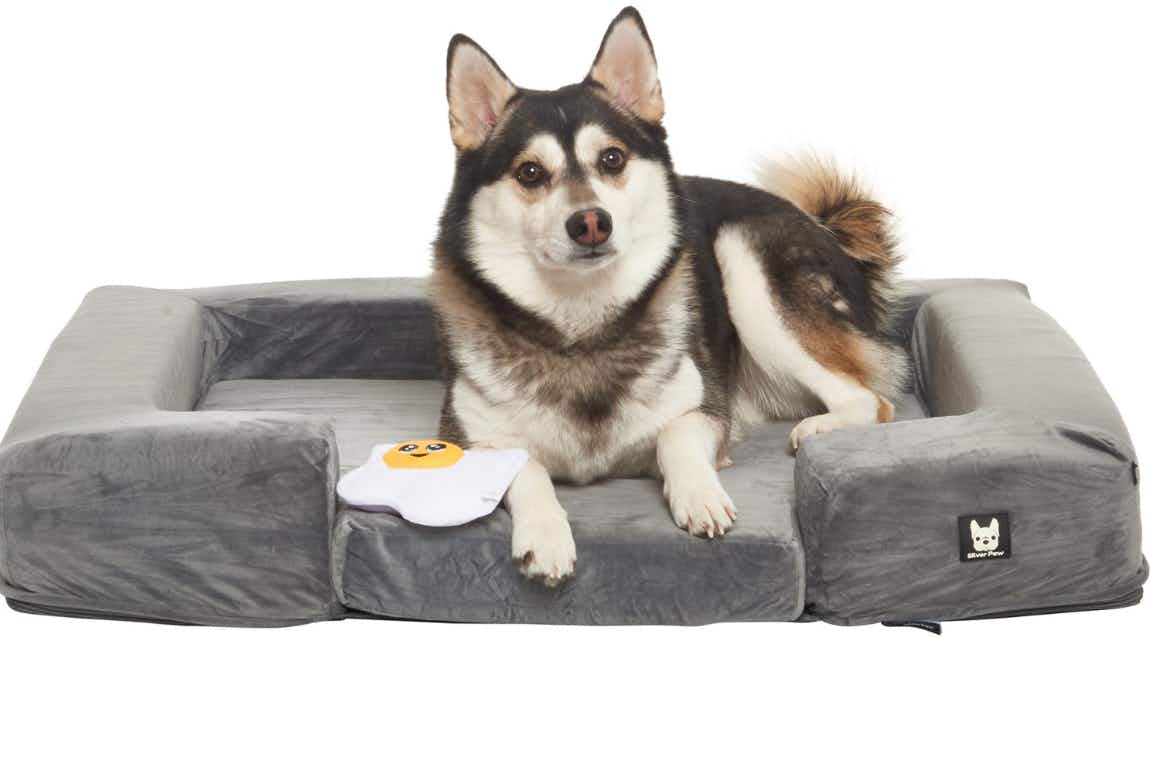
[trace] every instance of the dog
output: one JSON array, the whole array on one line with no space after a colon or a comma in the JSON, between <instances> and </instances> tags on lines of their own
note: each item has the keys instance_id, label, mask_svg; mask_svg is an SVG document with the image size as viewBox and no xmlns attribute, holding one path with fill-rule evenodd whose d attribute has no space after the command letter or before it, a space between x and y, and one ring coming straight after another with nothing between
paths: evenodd
<instances>
[{"instance_id":1,"label":"dog","mask_svg":"<svg viewBox=\"0 0 1150 760\"><path fill-rule=\"evenodd\" d=\"M531 458L504 497L512 518L512 556L523 574L555 586L573 574L577 555L571 529L552 480L583 483L606 477L661 476L671 517L679 527L696 536L721 537L736 523L737 512L716 471L729 463L728 446L750 427L767 419L801 419L789 438L795 450L811 435L893 419L891 399L902 384L905 358L886 336L891 312L891 288L898 257L887 210L831 164L809 158L765 167L759 187L675 174L662 121L664 104L652 42L639 12L628 6L611 22L585 79L550 92L517 88L489 54L467 36L456 35L448 46L446 83L450 131L456 151L455 175L434 246L430 292L439 332L446 389L439 436L469 447L526 448Z\"/></svg>"}]
</instances>

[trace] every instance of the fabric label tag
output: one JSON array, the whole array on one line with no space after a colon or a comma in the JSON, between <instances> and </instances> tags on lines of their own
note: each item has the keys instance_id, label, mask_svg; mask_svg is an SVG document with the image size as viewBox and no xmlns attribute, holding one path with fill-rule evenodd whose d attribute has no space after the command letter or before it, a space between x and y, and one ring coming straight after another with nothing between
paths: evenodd
<instances>
[{"instance_id":1,"label":"fabric label tag","mask_svg":"<svg viewBox=\"0 0 1150 760\"><path fill-rule=\"evenodd\" d=\"M960 561L978 561L1009 558L1011 554L1011 533L1008 513L994 513L959 516L958 521L959 553Z\"/></svg>"}]
</instances>

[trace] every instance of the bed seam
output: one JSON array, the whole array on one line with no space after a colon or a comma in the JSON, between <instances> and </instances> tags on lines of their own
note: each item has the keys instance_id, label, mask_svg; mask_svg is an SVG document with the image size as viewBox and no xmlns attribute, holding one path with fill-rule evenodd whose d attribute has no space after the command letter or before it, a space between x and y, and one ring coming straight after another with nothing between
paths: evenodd
<instances>
[{"instance_id":1,"label":"bed seam","mask_svg":"<svg viewBox=\"0 0 1150 760\"><path fill-rule=\"evenodd\" d=\"M4 488L6 477L0 469L0 537L3 541L3 553L6 577L14 586L18 585L12 572L11 561L11 543L8 528L7 510L8 506Z\"/></svg>"},{"instance_id":2,"label":"bed seam","mask_svg":"<svg viewBox=\"0 0 1150 760\"><path fill-rule=\"evenodd\" d=\"M804 557L804 581L808 563L813 576L815 590L818 594L825 595L825 585L823 572L822 549L821 535L824 531L827 507L831 498L830 491L809 455L806 459L806 469L817 487L821 492L824 506L822 519L818 526L812 525L812 534L816 533L820 535L817 541L817 549L811 549L812 561L807 563L807 550L810 543L804 535L802 548ZM805 601L811 590L811 584L807 584L803 596ZM800 534L802 534L802 522L796 519ZM798 508L798 502L796 498L796 511Z\"/></svg>"}]
</instances>

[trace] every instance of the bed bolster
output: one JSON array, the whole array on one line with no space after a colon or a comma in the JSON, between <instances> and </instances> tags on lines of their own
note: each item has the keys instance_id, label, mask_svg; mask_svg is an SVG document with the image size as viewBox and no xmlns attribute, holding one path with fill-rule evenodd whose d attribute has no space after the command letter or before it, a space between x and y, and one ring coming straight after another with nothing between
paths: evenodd
<instances>
[{"instance_id":1,"label":"bed bolster","mask_svg":"<svg viewBox=\"0 0 1150 760\"><path fill-rule=\"evenodd\" d=\"M1008 409L1045 420L1074 423L1099 428L1131 449L1130 437L1114 403L1079 347L1055 320L1028 299L1026 292L1006 282L986 281L961 285L936 293L925 300L914 323L912 350L919 389L933 416L957 415L988 408Z\"/></svg>"},{"instance_id":2,"label":"bed bolster","mask_svg":"<svg viewBox=\"0 0 1150 760\"><path fill-rule=\"evenodd\" d=\"M1072 339L1015 284L991 281L961 284L926 297L915 320L912 346L919 390L934 418L831 433L805 441L796 461L796 502L807 557L808 609L833 622L848 624L915 619L956 619L1045 608L1073 608L1108 604L1137 594L1147 575L1142 554L1136 460L1127 430L1104 387ZM961 532L970 529L970 515L984 523L999 512L1008 514L1011 557L961 561Z\"/></svg>"},{"instance_id":3,"label":"bed bolster","mask_svg":"<svg viewBox=\"0 0 1150 760\"><path fill-rule=\"evenodd\" d=\"M986 410L964 415L874 426L805 440L796 464L796 505L806 553L808 610L834 623L853 624L887 621L957 619L1042 608L1088 606L1112 601L1136 592L1145 580L1136 484L1129 449L1106 431L1067 423L1053 423L1005 410ZM969 515L1008 514L1012 553L1009 558L962 562L960 533L969 529Z\"/></svg>"},{"instance_id":4,"label":"bed bolster","mask_svg":"<svg viewBox=\"0 0 1150 760\"><path fill-rule=\"evenodd\" d=\"M439 351L434 319L424 280L397 278L275 283L182 291L205 307L218 359L214 364L212 380L305 378L430 379L439 377Z\"/></svg>"},{"instance_id":5,"label":"bed bolster","mask_svg":"<svg viewBox=\"0 0 1150 760\"><path fill-rule=\"evenodd\" d=\"M205 311L196 301L169 292L133 287L108 286L91 291L49 349L4 438L4 444L95 424L106 427L120 417L153 410L187 411L193 408L205 386L207 357L210 353L205 332Z\"/></svg>"},{"instance_id":6,"label":"bed bolster","mask_svg":"<svg viewBox=\"0 0 1150 760\"><path fill-rule=\"evenodd\" d=\"M331 617L337 608L331 586L329 538L334 509L332 490L339 466L331 426L299 415L262 412L192 413L214 353L204 329L204 307L184 296L138 288L103 288L91 293L52 347L0 447L0 590L11 599L61 609L193 623L279 625Z\"/></svg>"}]
</instances>

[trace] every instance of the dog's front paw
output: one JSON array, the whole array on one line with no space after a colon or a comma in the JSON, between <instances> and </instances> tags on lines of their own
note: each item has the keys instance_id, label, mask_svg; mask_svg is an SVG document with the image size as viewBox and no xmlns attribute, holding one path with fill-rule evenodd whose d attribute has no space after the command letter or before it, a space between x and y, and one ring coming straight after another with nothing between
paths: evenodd
<instances>
[{"instance_id":1,"label":"dog's front paw","mask_svg":"<svg viewBox=\"0 0 1150 760\"><path fill-rule=\"evenodd\" d=\"M560 511L553 514L539 515L513 521L512 553L521 573L529 578L540 580L548 586L556 586L574 574L576 558L576 549L571 529L564 512Z\"/></svg>"},{"instance_id":2,"label":"dog's front paw","mask_svg":"<svg viewBox=\"0 0 1150 760\"><path fill-rule=\"evenodd\" d=\"M797 451L804 439L817 434L828 432L846 427L847 423L839 415L832 413L826 413L808 417L795 426L790 435L790 442L793 450Z\"/></svg>"},{"instance_id":3,"label":"dog's front paw","mask_svg":"<svg viewBox=\"0 0 1150 760\"><path fill-rule=\"evenodd\" d=\"M723 535L732 528L737 516L737 510L714 472L710 472L695 478L676 479L665 483L665 492L674 522L681 528L694 535L712 538Z\"/></svg>"}]
</instances>

